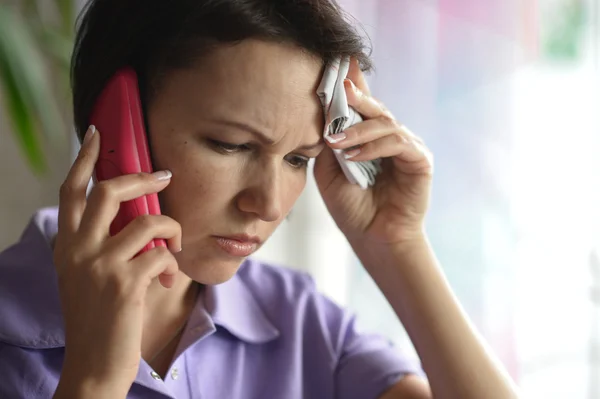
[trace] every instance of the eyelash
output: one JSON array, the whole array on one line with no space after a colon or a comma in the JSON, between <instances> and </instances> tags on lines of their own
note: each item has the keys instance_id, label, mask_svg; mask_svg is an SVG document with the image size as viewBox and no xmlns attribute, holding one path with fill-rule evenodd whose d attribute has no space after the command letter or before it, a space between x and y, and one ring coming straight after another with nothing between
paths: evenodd
<instances>
[{"instance_id":1,"label":"eyelash","mask_svg":"<svg viewBox=\"0 0 600 399\"><path fill-rule=\"evenodd\" d=\"M245 151L251 149L246 145L237 145L218 141L214 140L210 140L211 144L224 153L233 153L241 151Z\"/></svg>"},{"instance_id":2,"label":"eyelash","mask_svg":"<svg viewBox=\"0 0 600 399\"><path fill-rule=\"evenodd\" d=\"M215 147L222 153L227 154L231 154L243 151L247 151L251 149L248 145L237 145L223 142L215 140L209 140L211 144ZM287 161L290 166L297 169L303 169L307 167L309 162L309 158L307 157L296 155L292 155L293 161Z\"/></svg>"},{"instance_id":3,"label":"eyelash","mask_svg":"<svg viewBox=\"0 0 600 399\"><path fill-rule=\"evenodd\" d=\"M287 161L293 168L300 169L304 169L308 167L309 159L309 158L301 156L293 155L292 158L294 158L296 163L294 164L293 162Z\"/></svg>"}]
</instances>

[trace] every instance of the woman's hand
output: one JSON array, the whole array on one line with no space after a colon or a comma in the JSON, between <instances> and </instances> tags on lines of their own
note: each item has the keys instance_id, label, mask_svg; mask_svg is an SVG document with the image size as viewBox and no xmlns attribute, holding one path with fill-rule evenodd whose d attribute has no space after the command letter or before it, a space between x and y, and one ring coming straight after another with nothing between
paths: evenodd
<instances>
[{"instance_id":1,"label":"woman's hand","mask_svg":"<svg viewBox=\"0 0 600 399\"><path fill-rule=\"evenodd\" d=\"M331 214L339 227L350 241L368 239L383 244L401 244L423 237L424 217L428 207L433 168L432 155L421 140L395 119L391 113L378 101L371 96L363 74L356 61L352 60L345 86L349 105L363 116L364 121L352 126L344 131L335 143L325 141L332 149L344 149L352 161L367 161L383 157L383 171L377 176L375 185L367 190L363 190L358 186L349 183L338 165L332 151L325 150L317 159L315 166L315 177L323 198Z\"/></svg>"},{"instance_id":2,"label":"woman's hand","mask_svg":"<svg viewBox=\"0 0 600 399\"><path fill-rule=\"evenodd\" d=\"M177 262L172 253L181 250L181 227L177 222L166 216L140 216L113 237L109 236L109 228L122 202L164 189L170 181L170 172L163 171L152 174L127 175L98 183L86 200L86 189L99 154L101 136L90 127L77 158L61 188L60 197L58 234L55 241L54 258L59 284L60 297L65 324L66 345L63 371L57 392L71 392L84 386L92 390L99 397L125 397L136 376L140 359L144 305L147 288L153 280L162 274L161 283L168 288L178 270ZM158 247L135 257L144 246L154 238L167 238L168 248Z\"/></svg>"},{"instance_id":3,"label":"woman's hand","mask_svg":"<svg viewBox=\"0 0 600 399\"><path fill-rule=\"evenodd\" d=\"M315 176L323 198L337 224L345 234L362 263L384 295L405 327L425 369L431 389L430 395L424 381L411 387L420 391L419 397L452 398L518 398L517 389L506 371L489 351L466 317L444 275L424 232L424 218L428 205L433 171L432 156L421 140L400 123L377 101L370 96L367 86L357 64L352 63L349 77L359 90L347 84L348 103L364 117L364 121L345 130L346 138L335 143L328 143L331 148L347 149L358 145L361 151L350 159L361 161L383 158L383 172L377 176L375 185L365 191L347 181L331 151L323 151L315 165ZM409 388L402 380L394 389L403 390Z\"/></svg>"}]
</instances>

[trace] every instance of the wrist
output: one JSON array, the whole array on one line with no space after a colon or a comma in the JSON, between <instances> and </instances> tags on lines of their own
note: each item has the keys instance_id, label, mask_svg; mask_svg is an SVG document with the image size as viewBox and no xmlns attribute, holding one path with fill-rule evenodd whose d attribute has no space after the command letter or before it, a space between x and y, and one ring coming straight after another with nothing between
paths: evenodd
<instances>
[{"instance_id":1,"label":"wrist","mask_svg":"<svg viewBox=\"0 0 600 399\"><path fill-rule=\"evenodd\" d=\"M364 266L368 269L372 267L379 267L388 264L392 264L397 267L407 263L403 261L430 251L430 245L428 237L423 229L403 239L396 242L388 243L375 240L351 240L350 243L352 247Z\"/></svg>"},{"instance_id":2,"label":"wrist","mask_svg":"<svg viewBox=\"0 0 600 399\"><path fill-rule=\"evenodd\" d=\"M63 369L59 383L53 399L114 399L126 397L130 387L123 383L82 375L81 370L74 372L67 369Z\"/></svg>"}]
</instances>

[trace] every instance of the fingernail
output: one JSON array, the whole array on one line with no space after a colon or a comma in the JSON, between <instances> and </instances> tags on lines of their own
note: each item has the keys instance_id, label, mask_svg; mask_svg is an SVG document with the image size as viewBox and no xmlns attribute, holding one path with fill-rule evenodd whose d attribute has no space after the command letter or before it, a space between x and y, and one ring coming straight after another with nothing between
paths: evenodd
<instances>
[{"instance_id":1,"label":"fingernail","mask_svg":"<svg viewBox=\"0 0 600 399\"><path fill-rule=\"evenodd\" d=\"M330 135L325 136L325 139L329 142L333 144L339 142L343 140L347 137L345 133L341 132L336 134Z\"/></svg>"},{"instance_id":2,"label":"fingernail","mask_svg":"<svg viewBox=\"0 0 600 399\"><path fill-rule=\"evenodd\" d=\"M347 159L353 158L354 157L360 153L362 151L358 148L344 152L344 158Z\"/></svg>"},{"instance_id":3,"label":"fingernail","mask_svg":"<svg viewBox=\"0 0 600 399\"><path fill-rule=\"evenodd\" d=\"M170 179L172 176L172 175L171 171L167 170L161 170L163 171L158 171L153 173L153 175L157 180L161 181Z\"/></svg>"},{"instance_id":4,"label":"fingernail","mask_svg":"<svg viewBox=\"0 0 600 399\"><path fill-rule=\"evenodd\" d=\"M84 139L82 145L84 145L88 143L91 139L96 131L96 129L94 125L90 125L84 137Z\"/></svg>"}]
</instances>

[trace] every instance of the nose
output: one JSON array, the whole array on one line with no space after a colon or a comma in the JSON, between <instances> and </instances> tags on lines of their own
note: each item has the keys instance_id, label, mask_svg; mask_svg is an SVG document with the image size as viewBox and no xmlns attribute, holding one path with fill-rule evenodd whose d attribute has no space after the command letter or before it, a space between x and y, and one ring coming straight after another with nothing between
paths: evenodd
<instances>
[{"instance_id":1,"label":"nose","mask_svg":"<svg viewBox=\"0 0 600 399\"><path fill-rule=\"evenodd\" d=\"M247 185L238 196L237 201L237 206L242 212L254 214L264 221L270 222L277 221L282 215L282 192L283 188L281 172L280 168L275 165L263 166L260 170L252 170L249 174L253 175L247 181Z\"/></svg>"}]
</instances>

